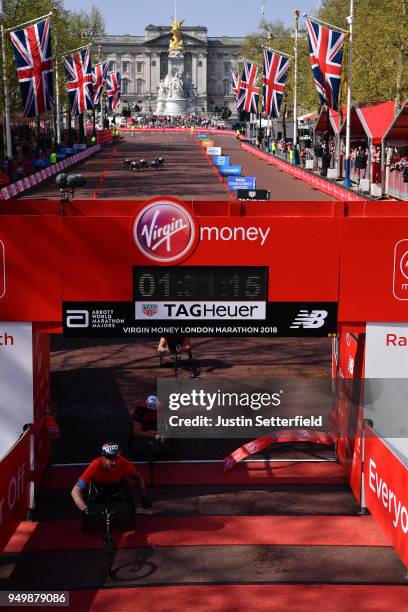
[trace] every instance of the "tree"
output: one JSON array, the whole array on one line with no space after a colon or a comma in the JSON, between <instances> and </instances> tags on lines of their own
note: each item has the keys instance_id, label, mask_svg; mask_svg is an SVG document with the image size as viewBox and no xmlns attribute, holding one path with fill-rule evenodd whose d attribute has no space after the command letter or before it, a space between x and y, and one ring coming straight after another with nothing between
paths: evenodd
<instances>
[{"instance_id":1,"label":"tree","mask_svg":"<svg viewBox=\"0 0 408 612\"><path fill-rule=\"evenodd\" d=\"M282 22L269 22L263 21L260 25L260 31L256 33L251 33L246 38L242 50L242 56L261 64L263 63L263 55L262 46L267 46L292 56L294 52L294 31L290 28L286 28ZM310 67L308 46L305 32L301 30L299 33L298 44L298 113L301 114L308 111L311 107L316 106L316 96L312 77ZM293 59L291 63L287 80L281 108L281 116L284 123L288 110L293 110L294 74Z\"/></svg>"},{"instance_id":2,"label":"tree","mask_svg":"<svg viewBox=\"0 0 408 612\"><path fill-rule=\"evenodd\" d=\"M408 96L408 44L407 40L408 22L408 0L358 0L355 4L355 10L353 32L353 75L352 79L353 97L354 102L370 102L394 99L398 105ZM349 13L349 2L344 0L323 0L321 9L319 13L320 18L343 28L347 27L346 17Z\"/></svg>"},{"instance_id":3,"label":"tree","mask_svg":"<svg viewBox=\"0 0 408 612\"><path fill-rule=\"evenodd\" d=\"M51 26L51 32L53 48L53 55L56 36L58 40L58 51L60 56L65 52L93 41L96 36L104 33L104 24L102 16L98 8L93 6L89 14L84 11L78 13L65 10L63 4L63 0L11 0L5 0L4 7L6 15L5 27L8 28L41 16L53 11ZM22 106L13 52L8 36L6 40L7 58L7 80L9 87L10 108L12 113L21 112ZM65 84L65 76L61 68L59 82L62 103L67 105L67 98ZM4 105L2 98L0 108ZM51 114L47 113L44 118Z\"/></svg>"},{"instance_id":4,"label":"tree","mask_svg":"<svg viewBox=\"0 0 408 612\"><path fill-rule=\"evenodd\" d=\"M374 102L394 99L398 107L408 96L408 0L356 0L353 35L353 74L352 81L354 102ZM242 51L244 57L262 64L262 44L293 55L293 30L278 22L272 23L262 22L258 32L247 35ZM310 66L308 44L306 32L304 28L299 31L298 60L298 96L299 114L320 109ZM322 0L321 7L316 16L322 20L344 29L348 29L347 18L350 9L349 0ZM288 79L281 112L282 117L293 100L293 65ZM342 93L344 98L344 87L346 83L348 44L346 39L343 66L343 82Z\"/></svg>"}]
</instances>

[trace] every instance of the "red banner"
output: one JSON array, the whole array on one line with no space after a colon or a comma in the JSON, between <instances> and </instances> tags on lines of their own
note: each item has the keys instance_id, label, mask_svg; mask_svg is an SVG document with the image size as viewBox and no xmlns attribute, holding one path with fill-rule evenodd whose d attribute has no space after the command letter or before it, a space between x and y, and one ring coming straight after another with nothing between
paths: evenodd
<instances>
[{"instance_id":1,"label":"red banner","mask_svg":"<svg viewBox=\"0 0 408 612\"><path fill-rule=\"evenodd\" d=\"M2 551L18 525L24 518L29 508L30 474L30 440L31 430L27 430L5 457L0 462L0 551Z\"/></svg>"},{"instance_id":2,"label":"red banner","mask_svg":"<svg viewBox=\"0 0 408 612\"><path fill-rule=\"evenodd\" d=\"M170 127L155 128L151 128L143 127L136 126L136 132L154 132L158 133L159 132L188 133L192 133L191 127L170 128ZM230 130L221 130L214 128L206 128L194 127L194 133L204 133L235 136L235 132ZM131 131L132 128L120 126L122 127L117 128L121 131Z\"/></svg>"},{"instance_id":3,"label":"red banner","mask_svg":"<svg viewBox=\"0 0 408 612\"><path fill-rule=\"evenodd\" d=\"M50 437L47 425L47 416L50 410L50 333L33 333L33 385L34 407L34 425L33 429L34 437L34 455L35 459L34 472L34 480L37 484L41 478L49 459L50 453Z\"/></svg>"},{"instance_id":4,"label":"red banner","mask_svg":"<svg viewBox=\"0 0 408 612\"><path fill-rule=\"evenodd\" d=\"M363 412L359 402L361 391L361 386L364 346L364 336L352 333L347 326L342 326L338 341L338 356L336 374L338 381L337 415L338 427L337 455L344 468L356 499L360 502L361 492L362 464L362 440ZM342 378L351 381L342 387L341 382Z\"/></svg>"},{"instance_id":5,"label":"red banner","mask_svg":"<svg viewBox=\"0 0 408 612\"><path fill-rule=\"evenodd\" d=\"M111 143L112 141L112 131L109 129L106 130L98 131L96 135L97 143L98 144L104 144Z\"/></svg>"},{"instance_id":6,"label":"red banner","mask_svg":"<svg viewBox=\"0 0 408 612\"><path fill-rule=\"evenodd\" d=\"M277 432L267 437L262 437L245 444L234 451L224 459L224 472L229 470L236 464L250 456L262 451L273 443L280 442L303 442L327 444L329 445L334 443L335 439L328 433L304 430L289 431Z\"/></svg>"},{"instance_id":7,"label":"red banner","mask_svg":"<svg viewBox=\"0 0 408 612\"><path fill-rule=\"evenodd\" d=\"M394 548L406 567L408 567L408 468L370 428L365 425L365 456L364 479L365 504L392 544Z\"/></svg>"}]
</instances>

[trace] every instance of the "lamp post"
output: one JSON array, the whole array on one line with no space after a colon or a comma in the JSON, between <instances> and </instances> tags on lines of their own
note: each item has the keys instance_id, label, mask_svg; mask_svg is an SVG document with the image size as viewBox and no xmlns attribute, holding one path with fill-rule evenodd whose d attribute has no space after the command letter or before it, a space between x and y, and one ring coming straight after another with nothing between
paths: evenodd
<instances>
[{"instance_id":1,"label":"lamp post","mask_svg":"<svg viewBox=\"0 0 408 612\"><path fill-rule=\"evenodd\" d=\"M105 110L104 87L102 87L102 89L100 99L100 130L104 130L105 120ZM99 62L102 62L102 46L98 44L98 54Z\"/></svg>"},{"instance_id":2,"label":"lamp post","mask_svg":"<svg viewBox=\"0 0 408 612\"><path fill-rule=\"evenodd\" d=\"M293 110L294 132L293 138L294 156L294 163L299 165L298 138L297 113L297 97L298 75L298 40L299 22L300 10L298 6L294 11L295 21L295 33L294 56L294 95Z\"/></svg>"},{"instance_id":3,"label":"lamp post","mask_svg":"<svg viewBox=\"0 0 408 612\"><path fill-rule=\"evenodd\" d=\"M58 41L57 28L55 25L54 34L54 55L55 59L54 63L55 75L55 86L56 108L56 142L58 148L61 144L61 125L60 102L59 77L59 69L58 46ZM58 4L54 2L52 9L53 15L58 16Z\"/></svg>"},{"instance_id":4,"label":"lamp post","mask_svg":"<svg viewBox=\"0 0 408 612\"><path fill-rule=\"evenodd\" d=\"M11 133L10 112L9 93L7 79L6 60L5 37L5 29L4 27L6 15L3 9L3 1L0 0L0 6L1 32L2 56L3 95L4 93L4 113L5 135L6 150L7 170L11 183L12 180L12 140Z\"/></svg>"},{"instance_id":5,"label":"lamp post","mask_svg":"<svg viewBox=\"0 0 408 612\"><path fill-rule=\"evenodd\" d=\"M353 30L354 8L354 0L350 0L350 14L347 19L349 27L349 49L348 68L347 107L346 130L346 145L345 176L343 184L344 187L351 188L352 184L350 178L350 143L351 121L352 82L352 46Z\"/></svg>"}]
</instances>

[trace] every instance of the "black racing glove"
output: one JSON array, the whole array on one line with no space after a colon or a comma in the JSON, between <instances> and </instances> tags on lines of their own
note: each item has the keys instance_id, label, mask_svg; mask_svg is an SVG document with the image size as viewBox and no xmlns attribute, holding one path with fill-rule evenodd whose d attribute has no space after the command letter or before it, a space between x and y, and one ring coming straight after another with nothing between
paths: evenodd
<instances>
[{"instance_id":1,"label":"black racing glove","mask_svg":"<svg viewBox=\"0 0 408 612\"><path fill-rule=\"evenodd\" d=\"M94 519L96 518L96 514L87 507L85 507L82 511L83 518L86 519Z\"/></svg>"}]
</instances>

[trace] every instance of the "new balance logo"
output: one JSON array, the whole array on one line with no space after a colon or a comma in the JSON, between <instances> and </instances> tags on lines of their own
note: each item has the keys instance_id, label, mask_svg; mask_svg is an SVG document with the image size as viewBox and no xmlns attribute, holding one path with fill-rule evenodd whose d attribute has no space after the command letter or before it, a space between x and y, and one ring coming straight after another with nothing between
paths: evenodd
<instances>
[{"instance_id":1,"label":"new balance logo","mask_svg":"<svg viewBox=\"0 0 408 612\"><path fill-rule=\"evenodd\" d=\"M324 325L326 317L328 316L328 311L324 310L313 310L310 312L307 310L301 309L289 329L298 329L302 327L306 329L316 329L320 328Z\"/></svg>"}]
</instances>

